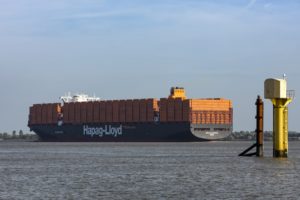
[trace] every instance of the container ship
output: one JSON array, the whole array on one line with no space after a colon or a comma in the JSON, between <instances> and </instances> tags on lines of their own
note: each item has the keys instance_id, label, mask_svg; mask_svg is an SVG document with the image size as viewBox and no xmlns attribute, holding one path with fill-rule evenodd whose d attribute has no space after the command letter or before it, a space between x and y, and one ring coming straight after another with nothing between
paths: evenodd
<instances>
[{"instance_id":1,"label":"container ship","mask_svg":"<svg viewBox=\"0 0 300 200\"><path fill-rule=\"evenodd\" d=\"M184 88L178 87L172 87L168 98L129 99L123 100L102 100L82 94L73 96L64 96L61 103L51 103L35 104L30 107L28 125L31 131L34 131L39 137L41 141L74 142L179 142L220 140L230 135L233 127L233 112L231 100L220 98L187 99Z\"/></svg>"}]
</instances>

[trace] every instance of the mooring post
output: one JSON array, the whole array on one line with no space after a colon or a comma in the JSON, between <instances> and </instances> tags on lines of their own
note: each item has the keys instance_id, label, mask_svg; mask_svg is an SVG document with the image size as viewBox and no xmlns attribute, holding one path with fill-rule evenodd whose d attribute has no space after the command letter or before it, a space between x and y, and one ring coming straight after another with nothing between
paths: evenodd
<instances>
[{"instance_id":1,"label":"mooring post","mask_svg":"<svg viewBox=\"0 0 300 200\"><path fill-rule=\"evenodd\" d=\"M257 112L256 115L256 156L259 157L263 157L263 132L264 132L263 128L264 108L264 104L260 96L258 96L256 103Z\"/></svg>"},{"instance_id":2,"label":"mooring post","mask_svg":"<svg viewBox=\"0 0 300 200\"><path fill-rule=\"evenodd\" d=\"M256 117L255 115L256 121L256 143L251 146L241 153L240 152L239 156L252 156L256 155L258 157L263 157L263 124L264 108L264 104L262 99L258 96L255 104L256 106ZM255 148L256 146L256 152L251 153L247 153L251 150Z\"/></svg>"}]
</instances>

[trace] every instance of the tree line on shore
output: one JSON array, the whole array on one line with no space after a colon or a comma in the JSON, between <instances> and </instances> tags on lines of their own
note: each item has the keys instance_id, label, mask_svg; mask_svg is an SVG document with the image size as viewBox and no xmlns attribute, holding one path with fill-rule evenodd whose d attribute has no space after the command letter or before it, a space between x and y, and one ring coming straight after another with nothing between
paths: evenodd
<instances>
[{"instance_id":1,"label":"tree line on shore","mask_svg":"<svg viewBox=\"0 0 300 200\"><path fill-rule=\"evenodd\" d=\"M0 133L0 140L25 140L36 141L39 139L37 135L34 133L24 133L23 130L19 130L18 132L15 130L14 129L11 133L7 133L7 132ZM255 131L238 131L234 132L228 137L223 140L230 140L228 141L235 140L254 140L256 139L256 135ZM289 135L288 133L289 140L300 140L300 133L298 132L293 131L289 131ZM268 141L271 140L272 140L273 134L273 132L271 131L265 131L264 134L264 140Z\"/></svg>"},{"instance_id":2,"label":"tree line on shore","mask_svg":"<svg viewBox=\"0 0 300 200\"><path fill-rule=\"evenodd\" d=\"M256 132L254 131L240 131L238 132L234 132L228 137L224 140L256 140ZM293 131L289 131L288 136L290 141L291 140L300 140L300 133L298 132ZM264 134L264 140L268 141L272 140L273 136L273 132L271 131L265 131Z\"/></svg>"},{"instance_id":3,"label":"tree line on shore","mask_svg":"<svg viewBox=\"0 0 300 200\"><path fill-rule=\"evenodd\" d=\"M1 133L0 131L0 140L38 140L38 136L36 134L32 133L24 133L23 130L19 130L18 132L15 130L14 130L10 133L5 132Z\"/></svg>"}]
</instances>

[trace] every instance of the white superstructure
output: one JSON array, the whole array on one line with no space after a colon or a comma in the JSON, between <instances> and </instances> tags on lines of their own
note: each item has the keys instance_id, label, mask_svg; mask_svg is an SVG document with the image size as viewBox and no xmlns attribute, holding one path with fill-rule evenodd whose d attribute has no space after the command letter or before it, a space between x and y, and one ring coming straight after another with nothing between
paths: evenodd
<instances>
[{"instance_id":1,"label":"white superstructure","mask_svg":"<svg viewBox=\"0 0 300 200\"><path fill-rule=\"evenodd\" d=\"M72 96L69 92L68 95L66 95L59 98L65 103L76 102L81 102L96 101L100 101L100 98L96 97L95 98L95 94L93 97L89 97L88 95L82 93L80 94L76 94Z\"/></svg>"}]
</instances>

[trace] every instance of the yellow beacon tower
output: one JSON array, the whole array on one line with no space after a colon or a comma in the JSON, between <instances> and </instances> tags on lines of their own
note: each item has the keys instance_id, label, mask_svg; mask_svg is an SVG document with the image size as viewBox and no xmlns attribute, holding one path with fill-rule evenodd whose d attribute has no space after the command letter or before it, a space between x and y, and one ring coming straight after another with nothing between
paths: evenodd
<instances>
[{"instance_id":1,"label":"yellow beacon tower","mask_svg":"<svg viewBox=\"0 0 300 200\"><path fill-rule=\"evenodd\" d=\"M288 105L292 100L294 96L294 91L287 91L287 82L284 77L284 79L270 79L266 79L264 83L264 95L265 99L271 99L273 106L273 157L287 157L288 153Z\"/></svg>"}]
</instances>

